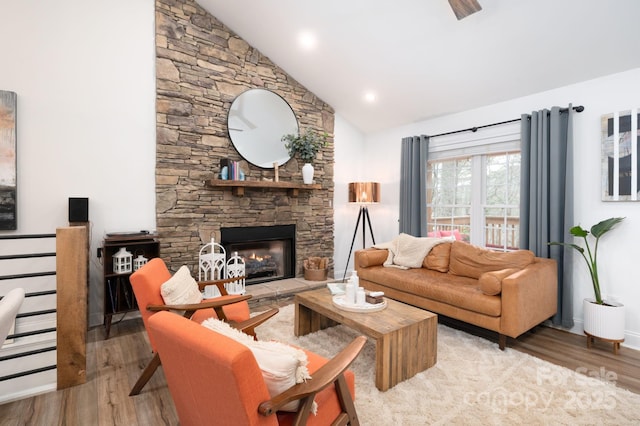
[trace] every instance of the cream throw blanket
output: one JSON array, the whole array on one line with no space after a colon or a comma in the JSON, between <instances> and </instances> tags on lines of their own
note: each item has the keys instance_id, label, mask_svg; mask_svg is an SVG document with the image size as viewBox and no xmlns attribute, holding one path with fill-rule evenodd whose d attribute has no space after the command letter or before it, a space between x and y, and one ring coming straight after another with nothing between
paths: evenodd
<instances>
[{"instance_id":1,"label":"cream throw blanket","mask_svg":"<svg viewBox=\"0 0 640 426\"><path fill-rule=\"evenodd\" d=\"M400 235L390 242L383 243L372 246L378 249L386 249L390 252L383 266L403 269L418 268L422 267L423 261L433 247L441 243L453 241L454 238L448 237L443 238L421 237L414 237L405 233L401 233Z\"/></svg>"}]
</instances>

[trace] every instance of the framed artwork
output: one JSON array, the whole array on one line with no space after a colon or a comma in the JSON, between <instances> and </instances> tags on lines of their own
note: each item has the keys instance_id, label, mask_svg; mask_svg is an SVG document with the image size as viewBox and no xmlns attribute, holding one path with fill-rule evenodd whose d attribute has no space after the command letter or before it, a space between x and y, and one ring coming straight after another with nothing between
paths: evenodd
<instances>
[{"instance_id":1,"label":"framed artwork","mask_svg":"<svg viewBox=\"0 0 640 426\"><path fill-rule=\"evenodd\" d=\"M17 230L17 224L16 215L17 177L16 148L16 124L17 96L16 92L0 91L0 230Z\"/></svg>"},{"instance_id":2,"label":"framed artwork","mask_svg":"<svg viewBox=\"0 0 640 426\"><path fill-rule=\"evenodd\" d=\"M603 115L601 120L602 136L602 158L601 162L602 172L602 201L639 201L638 193L640 186L640 160L638 155L640 142L639 127L640 120L637 107L635 109Z\"/></svg>"}]
</instances>

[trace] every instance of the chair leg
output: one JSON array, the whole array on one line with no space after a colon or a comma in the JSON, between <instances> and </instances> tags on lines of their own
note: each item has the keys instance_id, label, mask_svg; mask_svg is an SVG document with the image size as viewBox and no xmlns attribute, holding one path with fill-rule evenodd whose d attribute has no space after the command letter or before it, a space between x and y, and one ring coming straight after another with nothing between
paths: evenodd
<instances>
[{"instance_id":1,"label":"chair leg","mask_svg":"<svg viewBox=\"0 0 640 426\"><path fill-rule=\"evenodd\" d=\"M130 392L129 396L134 396L139 394L142 389L150 379L153 375L161 363L160 358L158 353L156 352L153 357L147 365Z\"/></svg>"},{"instance_id":2,"label":"chair leg","mask_svg":"<svg viewBox=\"0 0 640 426\"><path fill-rule=\"evenodd\" d=\"M335 383L336 392L344 413L346 413L347 417L348 424L352 426L359 426L359 421L353 399L352 398L344 374L341 374L337 379Z\"/></svg>"}]
</instances>

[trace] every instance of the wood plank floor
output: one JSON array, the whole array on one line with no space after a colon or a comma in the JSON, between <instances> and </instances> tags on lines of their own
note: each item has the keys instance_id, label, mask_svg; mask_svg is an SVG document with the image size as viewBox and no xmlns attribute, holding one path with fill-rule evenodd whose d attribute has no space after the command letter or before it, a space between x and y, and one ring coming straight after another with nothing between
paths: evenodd
<instances>
[{"instance_id":1,"label":"wood plank floor","mask_svg":"<svg viewBox=\"0 0 640 426\"><path fill-rule=\"evenodd\" d=\"M617 386L631 391L640 394L640 351L621 346L618 356L614 354L612 344L596 340L591 349L586 349L586 336L544 326L538 326L531 331L522 335L517 339L508 338L506 346L547 361L593 377L606 378L615 382ZM446 325L451 326L482 337L497 343L497 333L483 329L455 320L440 316L439 321Z\"/></svg>"},{"instance_id":2,"label":"wood plank floor","mask_svg":"<svg viewBox=\"0 0 640 426\"><path fill-rule=\"evenodd\" d=\"M4 426L37 425L127 425L131 426L164 425L177 425L178 421L171 397L161 368L154 375L140 395L133 397L127 395L151 356L150 347L141 319L134 319L112 325L111 339L103 340L103 328L95 328L89 331L87 350L87 383L75 387L0 405L0 423ZM615 374L615 380L618 386L640 394L640 351L622 347L618 355L614 355L610 344L598 343L592 349L587 350L585 337L546 327L538 327L535 332L527 333L516 340L508 339L509 347L586 374ZM444 323L459 327L497 342L497 335L457 324L445 319Z\"/></svg>"}]
</instances>

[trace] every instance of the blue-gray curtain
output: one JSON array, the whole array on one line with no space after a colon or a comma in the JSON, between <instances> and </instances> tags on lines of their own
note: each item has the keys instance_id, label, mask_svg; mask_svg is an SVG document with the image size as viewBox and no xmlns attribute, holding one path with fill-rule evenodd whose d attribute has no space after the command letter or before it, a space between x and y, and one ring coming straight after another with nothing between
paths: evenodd
<instances>
[{"instance_id":1,"label":"blue-gray curtain","mask_svg":"<svg viewBox=\"0 0 640 426\"><path fill-rule=\"evenodd\" d=\"M418 237L427 236L427 206L426 175L428 155L429 136L420 136L402 138L401 157L400 197L399 216L399 232Z\"/></svg>"},{"instance_id":2,"label":"blue-gray curtain","mask_svg":"<svg viewBox=\"0 0 640 426\"><path fill-rule=\"evenodd\" d=\"M570 104L569 108L552 107L550 111L545 109L522 115L521 126L521 160L520 247L531 250L539 257L555 259L558 265L558 312L552 319L553 324L569 328L573 326L573 300L572 269L569 263L571 256L560 246L549 246L548 242L573 242L568 231L573 225L573 201L574 197L573 180L573 144L572 120L573 110Z\"/></svg>"}]
</instances>

